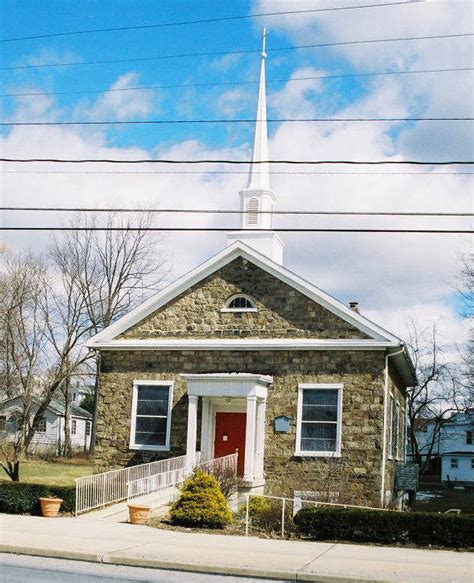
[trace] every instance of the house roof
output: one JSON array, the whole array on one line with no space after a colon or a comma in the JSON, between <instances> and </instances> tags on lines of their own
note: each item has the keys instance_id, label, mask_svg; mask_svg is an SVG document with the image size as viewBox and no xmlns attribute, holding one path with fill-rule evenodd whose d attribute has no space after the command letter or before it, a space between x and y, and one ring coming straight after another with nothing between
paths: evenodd
<instances>
[{"instance_id":1,"label":"house roof","mask_svg":"<svg viewBox=\"0 0 474 583\"><path fill-rule=\"evenodd\" d=\"M83 418L91 421L93 417L91 413L80 407L76 404L72 402L71 405L71 417ZM65 415L65 405L60 401L56 399L53 399L48 406L47 409L58 415L63 416ZM0 411L4 405L10 401L20 398L20 396L16 395L0 402ZM34 396L32 400L38 403L39 401Z\"/></svg>"},{"instance_id":2,"label":"house roof","mask_svg":"<svg viewBox=\"0 0 474 583\"><path fill-rule=\"evenodd\" d=\"M473 457L474 455L474 451L448 451L450 452L445 452L439 453L440 457L457 455L455 456L466 456Z\"/></svg>"},{"instance_id":3,"label":"house roof","mask_svg":"<svg viewBox=\"0 0 474 583\"><path fill-rule=\"evenodd\" d=\"M236 241L135 308L125 316L90 339L87 343L88 348L105 350L128 349L166 349L166 341L170 344L168 350L180 349L225 350L228 343L228 349L245 349L245 340L236 340L229 343L224 341L179 339L135 340L116 339L120 335L187 290L221 268L240 257L250 262L288 285L322 306L357 329L369 336L364 345L354 339L337 340L339 349L354 349L356 345L366 349L385 349L394 354L393 362L407 385L410 386L417 382L413 367L402 340L298 275L251 248L240 241ZM308 339L306 350L322 349L334 349L334 340ZM302 344L302 339L278 339L279 349L290 349ZM258 339L258 348L263 349L262 344L263 340ZM247 340L247 344L251 344L252 340Z\"/></svg>"}]
</instances>

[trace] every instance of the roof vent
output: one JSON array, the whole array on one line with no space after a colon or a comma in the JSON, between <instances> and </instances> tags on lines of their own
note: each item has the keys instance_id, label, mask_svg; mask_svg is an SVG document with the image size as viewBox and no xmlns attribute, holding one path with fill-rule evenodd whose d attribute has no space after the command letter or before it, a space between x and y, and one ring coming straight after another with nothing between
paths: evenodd
<instances>
[{"instance_id":1,"label":"roof vent","mask_svg":"<svg viewBox=\"0 0 474 583\"><path fill-rule=\"evenodd\" d=\"M357 313L359 313L359 306L358 302L354 301L353 301L349 303L349 305L350 309Z\"/></svg>"}]
</instances>

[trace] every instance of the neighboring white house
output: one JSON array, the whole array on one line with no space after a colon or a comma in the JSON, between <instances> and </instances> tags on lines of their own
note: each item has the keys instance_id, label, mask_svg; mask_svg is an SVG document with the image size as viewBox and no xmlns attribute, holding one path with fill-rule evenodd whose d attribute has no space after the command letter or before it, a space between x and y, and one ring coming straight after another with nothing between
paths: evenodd
<instances>
[{"instance_id":1,"label":"neighboring white house","mask_svg":"<svg viewBox=\"0 0 474 583\"><path fill-rule=\"evenodd\" d=\"M54 399L48 406L29 447L29 453L39 453L50 452L58 454L64 444L65 438L65 411L64 404ZM88 450L90 446L91 436L92 414L71 402L71 418L70 423L72 447L76 450ZM17 429L17 418L22 412L21 396L7 399L0 403L0 439L13 440ZM33 400L32 415L36 413L39 403Z\"/></svg>"},{"instance_id":2,"label":"neighboring white house","mask_svg":"<svg viewBox=\"0 0 474 583\"><path fill-rule=\"evenodd\" d=\"M474 408L470 408L463 412L456 413L446 420L437 428L435 423L429 419L419 420L419 429L416 434L420 452L423 457L429 454L431 443L434 443L430 458L441 458L441 481L448 481L474 482ZM433 436L436 430L437 435Z\"/></svg>"}]
</instances>

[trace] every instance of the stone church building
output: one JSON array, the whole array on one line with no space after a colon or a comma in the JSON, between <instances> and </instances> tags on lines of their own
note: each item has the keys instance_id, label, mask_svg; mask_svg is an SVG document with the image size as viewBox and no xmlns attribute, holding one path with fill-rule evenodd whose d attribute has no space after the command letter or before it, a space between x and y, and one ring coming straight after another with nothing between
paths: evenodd
<instances>
[{"instance_id":1,"label":"stone church building","mask_svg":"<svg viewBox=\"0 0 474 583\"><path fill-rule=\"evenodd\" d=\"M322 493L332 475L331 498L342 502L384 505L393 498L395 462L405 460L405 401L407 388L416 382L413 367L402 341L360 314L355 306L347 306L283 266L283 241L272 229L275 195L270 188L268 160L265 79L265 53L263 51L253 156L248 184L241 192L242 229L228 234L228 246L91 339L88 346L100 353L100 381L98 401L95 459L96 471L186 454L192 459L196 450L209 459L238 451L238 469L248 489L289 496L303 492L314 498Z\"/></svg>"}]
</instances>

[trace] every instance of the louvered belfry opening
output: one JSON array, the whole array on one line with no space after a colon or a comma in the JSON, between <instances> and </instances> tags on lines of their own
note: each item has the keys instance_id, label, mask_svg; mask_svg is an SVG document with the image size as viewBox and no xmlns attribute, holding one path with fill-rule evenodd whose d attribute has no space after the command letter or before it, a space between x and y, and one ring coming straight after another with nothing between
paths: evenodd
<instances>
[{"instance_id":1,"label":"louvered belfry opening","mask_svg":"<svg viewBox=\"0 0 474 583\"><path fill-rule=\"evenodd\" d=\"M248 205L247 212L248 210L247 221L248 226L258 226L258 219L259 203L257 198L252 198L248 201Z\"/></svg>"}]
</instances>

